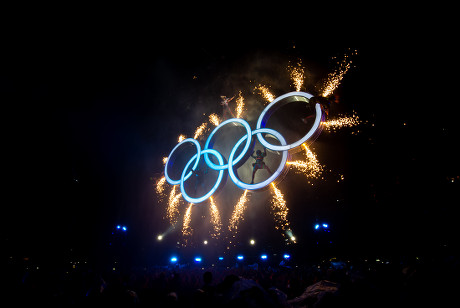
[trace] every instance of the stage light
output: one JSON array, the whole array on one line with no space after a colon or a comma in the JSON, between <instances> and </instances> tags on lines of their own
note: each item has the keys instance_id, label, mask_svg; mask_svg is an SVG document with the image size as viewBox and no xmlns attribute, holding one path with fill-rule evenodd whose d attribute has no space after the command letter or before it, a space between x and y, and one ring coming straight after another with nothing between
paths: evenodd
<instances>
[{"instance_id":1,"label":"stage light","mask_svg":"<svg viewBox=\"0 0 460 308\"><path fill-rule=\"evenodd\" d=\"M123 226L122 229L123 231L127 231L127 227L125 226Z\"/></svg>"},{"instance_id":2,"label":"stage light","mask_svg":"<svg viewBox=\"0 0 460 308\"><path fill-rule=\"evenodd\" d=\"M328 224L324 223L322 224L323 228L328 228Z\"/></svg>"},{"instance_id":3,"label":"stage light","mask_svg":"<svg viewBox=\"0 0 460 308\"><path fill-rule=\"evenodd\" d=\"M288 254L284 254L283 257L285 259L290 259L290 255Z\"/></svg>"},{"instance_id":4,"label":"stage light","mask_svg":"<svg viewBox=\"0 0 460 308\"><path fill-rule=\"evenodd\" d=\"M250 242L251 245L255 245L255 240L253 239L251 239Z\"/></svg>"},{"instance_id":5,"label":"stage light","mask_svg":"<svg viewBox=\"0 0 460 308\"><path fill-rule=\"evenodd\" d=\"M266 260L268 258L266 254L262 254L264 255L261 255L261 258L262 260Z\"/></svg>"},{"instance_id":6,"label":"stage light","mask_svg":"<svg viewBox=\"0 0 460 308\"><path fill-rule=\"evenodd\" d=\"M225 259L223 257L219 257L218 260L221 261Z\"/></svg>"},{"instance_id":7,"label":"stage light","mask_svg":"<svg viewBox=\"0 0 460 308\"><path fill-rule=\"evenodd\" d=\"M243 260L244 259L243 255L238 255L237 258L239 260Z\"/></svg>"},{"instance_id":8,"label":"stage light","mask_svg":"<svg viewBox=\"0 0 460 308\"><path fill-rule=\"evenodd\" d=\"M207 239L206 241L205 239L203 242L204 245L207 245L208 243Z\"/></svg>"},{"instance_id":9,"label":"stage light","mask_svg":"<svg viewBox=\"0 0 460 308\"><path fill-rule=\"evenodd\" d=\"M294 241L292 242L296 241L296 237L295 236L292 236L290 237L291 241Z\"/></svg>"},{"instance_id":10,"label":"stage light","mask_svg":"<svg viewBox=\"0 0 460 308\"><path fill-rule=\"evenodd\" d=\"M320 225L318 224L317 223L314 227L316 230L319 229Z\"/></svg>"},{"instance_id":11,"label":"stage light","mask_svg":"<svg viewBox=\"0 0 460 308\"><path fill-rule=\"evenodd\" d=\"M169 260L173 263L174 263L178 261L177 257L173 257Z\"/></svg>"},{"instance_id":12,"label":"stage light","mask_svg":"<svg viewBox=\"0 0 460 308\"><path fill-rule=\"evenodd\" d=\"M202 260L202 258L200 257L195 257L195 259L194 259L196 263L200 263Z\"/></svg>"},{"instance_id":13,"label":"stage light","mask_svg":"<svg viewBox=\"0 0 460 308\"><path fill-rule=\"evenodd\" d=\"M160 241L163 239L163 234L162 236L161 234L157 236L157 240Z\"/></svg>"},{"instance_id":14,"label":"stage light","mask_svg":"<svg viewBox=\"0 0 460 308\"><path fill-rule=\"evenodd\" d=\"M119 225L116 226L117 229L121 229L121 226Z\"/></svg>"}]
</instances>

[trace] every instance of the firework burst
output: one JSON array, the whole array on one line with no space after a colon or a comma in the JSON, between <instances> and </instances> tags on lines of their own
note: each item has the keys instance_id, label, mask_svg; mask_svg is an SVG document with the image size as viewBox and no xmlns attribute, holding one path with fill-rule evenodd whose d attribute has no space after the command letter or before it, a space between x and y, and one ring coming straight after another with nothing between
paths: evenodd
<instances>
[{"instance_id":1,"label":"firework burst","mask_svg":"<svg viewBox=\"0 0 460 308\"><path fill-rule=\"evenodd\" d=\"M288 72L289 70L291 80L296 92L300 91L303 85L304 81L304 68L302 65L302 60L301 62L300 58L295 66L289 65L288 68Z\"/></svg>"},{"instance_id":2,"label":"firework burst","mask_svg":"<svg viewBox=\"0 0 460 308\"><path fill-rule=\"evenodd\" d=\"M160 202L164 199L165 195L164 191L165 189L166 179L163 175L156 183L155 186L155 190L160 199Z\"/></svg>"},{"instance_id":3,"label":"firework burst","mask_svg":"<svg viewBox=\"0 0 460 308\"><path fill-rule=\"evenodd\" d=\"M323 85L322 91L320 92L320 96L325 97L331 96L340 84L344 76L348 71L351 67L352 63L351 56L357 55L357 51L355 50L345 54L343 59L337 62L338 67L333 71L329 73L325 82Z\"/></svg>"},{"instance_id":4,"label":"firework burst","mask_svg":"<svg viewBox=\"0 0 460 308\"><path fill-rule=\"evenodd\" d=\"M239 222L243 219L244 212L246 208L246 204L249 198L247 197L248 191L249 190L244 190L244 191L237 204L236 204L231 217L230 220L228 228L231 232L237 230Z\"/></svg>"},{"instance_id":5,"label":"firework burst","mask_svg":"<svg viewBox=\"0 0 460 308\"><path fill-rule=\"evenodd\" d=\"M354 111L352 115L353 116L341 116L337 118L333 119L330 119L326 121L322 122L323 129L327 131L331 131L334 132L338 130L338 129L345 128L353 127L358 125L362 123L361 122L358 115Z\"/></svg>"},{"instance_id":6,"label":"firework burst","mask_svg":"<svg viewBox=\"0 0 460 308\"><path fill-rule=\"evenodd\" d=\"M217 238L220 234L221 229L222 225L220 216L218 208L215 203L213 197L209 197L210 203L211 221L213 228L213 233L211 233L212 238Z\"/></svg>"},{"instance_id":7,"label":"firework burst","mask_svg":"<svg viewBox=\"0 0 460 308\"><path fill-rule=\"evenodd\" d=\"M236 101L237 105L236 110L236 118L241 118L242 115L244 110L245 105L244 102L244 98L241 91L239 91L239 93L238 97Z\"/></svg>"},{"instance_id":8,"label":"firework burst","mask_svg":"<svg viewBox=\"0 0 460 308\"><path fill-rule=\"evenodd\" d=\"M275 228L284 231L289 230L289 222L287 217L289 210L287 206L283 195L280 189L277 188L274 183L271 183L271 189L273 197L271 203L272 204L271 209L274 217L275 223Z\"/></svg>"},{"instance_id":9,"label":"firework burst","mask_svg":"<svg viewBox=\"0 0 460 308\"><path fill-rule=\"evenodd\" d=\"M304 151L305 160L299 160L287 162L287 164L295 168L297 172L304 174L308 178L312 178L316 179L320 177L324 169L323 165L320 164L315 154L304 144L301 145Z\"/></svg>"},{"instance_id":10,"label":"firework burst","mask_svg":"<svg viewBox=\"0 0 460 308\"><path fill-rule=\"evenodd\" d=\"M272 94L267 86L260 84L253 89L259 91L259 94L268 102L272 102L275 98L276 97Z\"/></svg>"},{"instance_id":11,"label":"firework burst","mask_svg":"<svg viewBox=\"0 0 460 308\"><path fill-rule=\"evenodd\" d=\"M179 206L181 199L182 194L180 193L176 194L176 186L178 185L174 185L171 190L170 195L168 201L167 212L167 216L171 224L172 225L173 225L177 222L179 215Z\"/></svg>"},{"instance_id":12,"label":"firework burst","mask_svg":"<svg viewBox=\"0 0 460 308\"><path fill-rule=\"evenodd\" d=\"M218 126L220 124L221 120L217 114L214 113L209 116L209 123L210 121L213 125Z\"/></svg>"},{"instance_id":13,"label":"firework burst","mask_svg":"<svg viewBox=\"0 0 460 308\"><path fill-rule=\"evenodd\" d=\"M183 236L189 236L192 234L193 230L191 227L191 217L193 205L193 203L190 203L185 213L184 218L182 232Z\"/></svg>"}]
</instances>

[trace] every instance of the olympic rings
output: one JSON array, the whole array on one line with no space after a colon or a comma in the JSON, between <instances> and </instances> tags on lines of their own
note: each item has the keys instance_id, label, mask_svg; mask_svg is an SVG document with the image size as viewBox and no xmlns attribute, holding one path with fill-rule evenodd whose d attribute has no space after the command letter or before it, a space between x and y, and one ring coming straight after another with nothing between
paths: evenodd
<instances>
[{"instance_id":1,"label":"olympic rings","mask_svg":"<svg viewBox=\"0 0 460 308\"><path fill-rule=\"evenodd\" d=\"M214 194L221 184L226 169L232 181L241 189L255 190L265 187L277 179L284 169L288 158L288 151L295 149L308 140L313 138L321 132L321 122L325 118L320 104L315 105L316 116L312 128L299 140L288 145L283 136L278 132L269 128L265 128L266 123L273 112L285 104L295 101L303 101L308 102L312 95L304 92L291 92L278 97L273 101L263 110L258 119L256 128L253 132L248 123L242 119L234 118L224 121L213 130L206 141L203 151L198 141L192 138L185 139L174 147L169 155L166 163L164 172L167 182L173 185L180 184L180 188L183 198L191 203L199 203L204 201ZM278 167L269 178L261 182L254 184L248 184L241 181L238 177L235 166L246 156L247 158L253 135L256 135L258 140L264 147L273 151L277 151L282 152L282 157ZM219 172L214 186L203 196L195 198L189 196L185 190L184 182L189 178L199 165L202 154L208 167ZM246 134L238 140L232 149L228 159L228 163L224 164L224 160L222 156L218 151L214 150L211 141L215 133L221 128L230 123L239 123L245 128ZM180 180L172 180L168 174L168 167L173 154L183 143L192 143L195 145L197 152L186 164L182 172ZM273 136L279 141L281 145L274 145L267 142L263 134L268 134ZM235 153L239 147L245 140L246 142L240 154L235 158ZM208 153L214 156L218 159L218 164L213 163L209 158ZM191 171L186 172L193 163Z\"/></svg>"},{"instance_id":2,"label":"olympic rings","mask_svg":"<svg viewBox=\"0 0 460 308\"><path fill-rule=\"evenodd\" d=\"M169 176L167 171L168 169L167 167L170 161L171 156L174 152L178 148L183 144L189 142L193 143L196 147L197 151L198 158L201 152L201 147L198 141L192 138L187 138L176 145L171 152L165 165L165 172L164 170L165 177L168 183L172 184L170 185L175 185L180 184L181 180L182 179L176 180L172 180ZM197 159L193 167L192 166L192 170L194 170L198 167L199 159ZM184 178L184 180L186 180L192 175L192 171L190 171Z\"/></svg>"},{"instance_id":3,"label":"olympic rings","mask_svg":"<svg viewBox=\"0 0 460 308\"><path fill-rule=\"evenodd\" d=\"M233 168L228 169L230 177L237 186L242 189L254 190L259 189L265 187L275 180L282 172L285 166L287 159L288 155L288 151L283 151L281 161L277 169L269 178L264 181L254 184L247 184L243 182L236 176ZM262 128L253 131L252 135L256 134L257 136L261 136L262 133L268 133L272 135L279 140L282 145L286 145L286 142L283 136L278 132L272 129ZM229 156L229 160L228 164L233 165L234 163L233 158L236 150L243 141L249 137L243 136L236 144L233 148Z\"/></svg>"},{"instance_id":4,"label":"olympic rings","mask_svg":"<svg viewBox=\"0 0 460 308\"><path fill-rule=\"evenodd\" d=\"M184 168L182 174L180 182L180 187L182 195L187 202L194 203L199 203L204 201L210 197L217 190L221 183L223 176L224 170L219 170L218 177L215 184L209 192L203 196L199 198L193 198L188 195L185 190L184 185L185 178L185 174L188 169L190 165L194 160L199 161L198 153L191 158ZM201 155L213 154L217 158L220 165L223 165L223 159L220 153L213 149L206 149L201 151Z\"/></svg>"},{"instance_id":5,"label":"olympic rings","mask_svg":"<svg viewBox=\"0 0 460 308\"><path fill-rule=\"evenodd\" d=\"M240 155L234 160L234 164L232 166L239 162L245 155L249 149L251 142L251 129L248 123L244 120L237 118L232 118L224 121L213 130L209 136L206 142L205 146L205 150L211 147L210 142L215 133L223 126L229 123L239 123L243 125L247 133L246 137L247 141ZM216 165L209 159L207 153L204 157L209 167L215 170L223 170L228 168L230 164L226 164L221 166Z\"/></svg>"},{"instance_id":6,"label":"olympic rings","mask_svg":"<svg viewBox=\"0 0 460 308\"><path fill-rule=\"evenodd\" d=\"M310 130L300 139L292 144L279 146L270 144L263 138L261 134L258 134L257 137L260 143L265 147L275 151L287 151L298 147L312 137L320 129L320 125L323 119L321 106L318 102L315 106L316 115L314 123ZM274 100L263 110L258 119L256 129L258 129L265 126L268 119L275 110L287 103L279 104L280 101L286 98L292 97L296 98L299 97L303 100L308 101L313 95L303 92L290 92L279 97ZM279 106L274 107L277 103Z\"/></svg>"}]
</instances>

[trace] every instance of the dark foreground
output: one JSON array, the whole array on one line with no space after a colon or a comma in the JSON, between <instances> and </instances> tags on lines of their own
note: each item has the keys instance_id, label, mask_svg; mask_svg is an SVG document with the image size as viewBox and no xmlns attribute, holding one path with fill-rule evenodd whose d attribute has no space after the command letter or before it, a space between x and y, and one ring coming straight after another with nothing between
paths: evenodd
<instances>
[{"instance_id":1,"label":"dark foreground","mask_svg":"<svg viewBox=\"0 0 460 308\"><path fill-rule=\"evenodd\" d=\"M79 264L62 271L41 269L34 267L21 268L9 266L3 276L6 294L4 300L15 306L27 307L43 304L49 307L236 307L395 307L439 307L449 303L458 303L459 258L454 257L440 258L411 258L392 260L375 258L371 259L346 260L328 259L315 264L303 265L288 264L273 266L258 264L228 267L201 267L196 265L141 268L134 268L127 270L112 269L97 271Z\"/></svg>"}]
</instances>

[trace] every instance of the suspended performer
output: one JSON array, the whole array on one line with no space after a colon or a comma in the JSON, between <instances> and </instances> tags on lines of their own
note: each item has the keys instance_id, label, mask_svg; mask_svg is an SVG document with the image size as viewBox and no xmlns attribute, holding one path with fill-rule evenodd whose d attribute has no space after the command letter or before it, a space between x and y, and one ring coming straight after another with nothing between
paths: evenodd
<instances>
[{"instance_id":1,"label":"suspended performer","mask_svg":"<svg viewBox=\"0 0 460 308\"><path fill-rule=\"evenodd\" d=\"M260 169L266 169L270 174L274 174L273 173L269 168L269 167L265 165L264 158L265 156L266 158L266 150L264 147L264 152L260 151L262 150L258 150L255 152L256 154L256 156L254 156L254 152L250 155L257 161L254 163L253 164L253 168L252 179L251 184L254 184L254 179L256 171Z\"/></svg>"},{"instance_id":2,"label":"suspended performer","mask_svg":"<svg viewBox=\"0 0 460 308\"><path fill-rule=\"evenodd\" d=\"M228 104L234 97L228 98L225 96L221 96L221 98L222 100L220 104L223 106L223 118L226 119L230 118L229 115L230 113L231 117L231 118L235 118L235 117L233 113L229 107Z\"/></svg>"}]
</instances>

